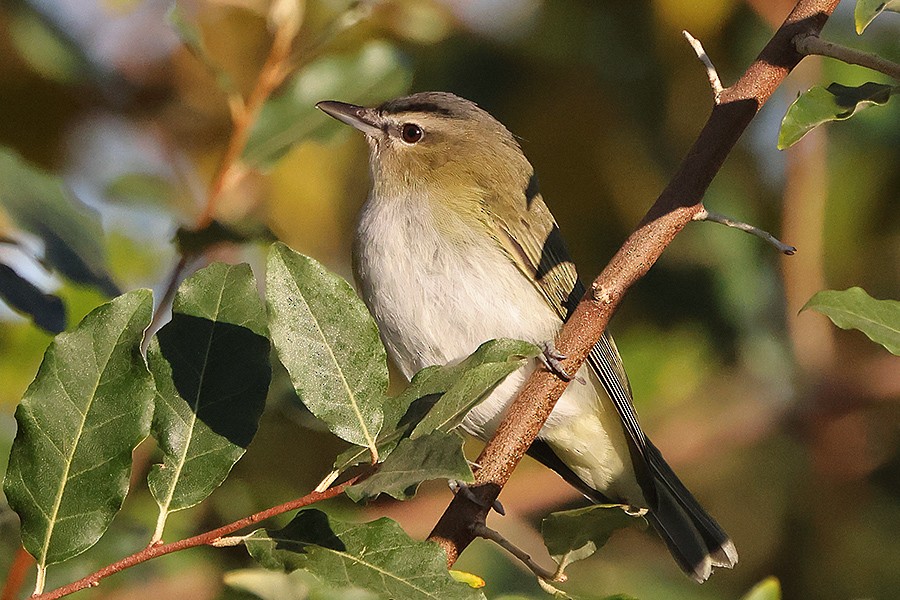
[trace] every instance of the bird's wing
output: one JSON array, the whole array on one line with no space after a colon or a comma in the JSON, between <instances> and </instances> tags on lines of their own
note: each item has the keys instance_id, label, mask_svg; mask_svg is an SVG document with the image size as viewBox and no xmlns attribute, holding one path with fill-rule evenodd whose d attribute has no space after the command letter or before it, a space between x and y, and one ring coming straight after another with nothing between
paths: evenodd
<instances>
[{"instance_id":1,"label":"bird's wing","mask_svg":"<svg viewBox=\"0 0 900 600\"><path fill-rule=\"evenodd\" d=\"M583 295L585 288L578 279L576 270L554 219L543 201L532 176L522 196L517 198L489 198L494 204L490 212L493 216L495 233L518 268L533 282L549 304L556 310L562 320L566 320ZM640 426L632 401L632 391L615 343L607 331L589 353L588 361L618 411L632 446L632 455L639 481L650 483L651 479L647 471L647 439Z\"/></svg>"}]
</instances>

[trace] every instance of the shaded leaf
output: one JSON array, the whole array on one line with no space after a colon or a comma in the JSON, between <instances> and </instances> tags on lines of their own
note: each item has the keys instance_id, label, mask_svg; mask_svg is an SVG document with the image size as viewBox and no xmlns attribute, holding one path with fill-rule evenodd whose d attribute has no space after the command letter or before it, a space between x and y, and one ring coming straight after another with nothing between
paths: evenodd
<instances>
[{"instance_id":1,"label":"shaded leaf","mask_svg":"<svg viewBox=\"0 0 900 600\"><path fill-rule=\"evenodd\" d=\"M757 584L746 594L740 600L781 600L782 596L780 582L776 577L768 577Z\"/></svg>"},{"instance_id":2,"label":"shaded leaf","mask_svg":"<svg viewBox=\"0 0 900 600\"><path fill-rule=\"evenodd\" d=\"M19 276L14 269L0 262L0 298L15 310L29 315L37 326L53 334L57 334L66 328L66 310L61 299L51 294L46 294L25 278Z\"/></svg>"},{"instance_id":3,"label":"shaded leaf","mask_svg":"<svg viewBox=\"0 0 900 600\"><path fill-rule=\"evenodd\" d=\"M11 506L21 516L23 545L37 560L39 569L82 553L99 539L120 507L128 490L132 451L148 434L152 415L153 381L140 353L140 343L151 316L152 298L149 290L135 290L96 308L71 332L58 335L48 348L34 381L28 388L15 414L19 429L13 445L4 490Z\"/></svg>"},{"instance_id":4,"label":"shaded leaf","mask_svg":"<svg viewBox=\"0 0 900 600\"><path fill-rule=\"evenodd\" d=\"M831 121L848 119L859 110L874 104L883 105L889 100L890 96L900 88L883 84L868 82L860 86L850 87L833 82L826 88L815 86L799 96L789 108L782 122L777 147L783 149L790 147L818 125Z\"/></svg>"},{"instance_id":5,"label":"shaded leaf","mask_svg":"<svg viewBox=\"0 0 900 600\"><path fill-rule=\"evenodd\" d=\"M148 360L157 388L152 430L164 457L163 463L154 465L148 476L149 489L161 509L154 540L160 540L167 514L198 504L218 487L243 454L256 432L264 406L271 374L265 312L249 265L229 265L214 263L182 282L174 299L172 320L160 330L148 352Z\"/></svg>"},{"instance_id":6,"label":"shaded leaf","mask_svg":"<svg viewBox=\"0 0 900 600\"><path fill-rule=\"evenodd\" d=\"M377 445L380 456L387 456L402 438L407 437L415 428L420 436L434 430L448 431L459 423L469 409L476 404L507 374L522 366L524 358L537 355L541 350L530 343L515 340L501 339L485 342L471 355L457 364L427 367L418 372L404 391L395 397L386 398L383 402L384 418L382 432L378 438ZM340 471L366 460L368 451L357 448L352 448L339 455L335 462L335 468ZM425 426L418 428L425 418L429 419ZM474 375L472 374L483 367L487 367Z\"/></svg>"},{"instance_id":7,"label":"shaded leaf","mask_svg":"<svg viewBox=\"0 0 900 600\"><path fill-rule=\"evenodd\" d=\"M800 310L811 309L826 315L841 329L856 329L862 332L873 341L881 345L893 354L900 355L900 301L892 300L878 300L871 297L862 288L854 287L843 291L827 290L816 293Z\"/></svg>"},{"instance_id":8,"label":"shaded leaf","mask_svg":"<svg viewBox=\"0 0 900 600\"><path fill-rule=\"evenodd\" d=\"M854 15L856 32L861 35L868 25L879 15L884 11L900 12L900 0L857 0Z\"/></svg>"},{"instance_id":9,"label":"shaded leaf","mask_svg":"<svg viewBox=\"0 0 900 600\"><path fill-rule=\"evenodd\" d=\"M336 586L354 586L368 590L385 599L424 600L484 599L482 594L466 585L453 580L448 573L445 553L434 542L418 542L409 538L396 522L384 518L365 524L342 522L317 510L303 510L282 530L257 530L243 541L251 555L266 568L291 571L302 568L312 573L324 582Z\"/></svg>"},{"instance_id":10,"label":"shaded leaf","mask_svg":"<svg viewBox=\"0 0 900 600\"><path fill-rule=\"evenodd\" d=\"M382 425L382 401L388 382L386 355L375 324L364 305L346 281L327 270L315 260L295 252L283 244L277 243L270 248L267 266L266 285L270 332L281 362L285 367L296 391L304 405L336 435L352 443L366 447L376 456L375 440Z\"/></svg>"},{"instance_id":11,"label":"shaded leaf","mask_svg":"<svg viewBox=\"0 0 900 600\"><path fill-rule=\"evenodd\" d=\"M627 527L646 527L646 520L625 513L623 505L596 505L573 510L552 513L542 521L542 533L545 545L553 558L563 568L572 562L584 559L592 555L608 541L614 531Z\"/></svg>"},{"instance_id":12,"label":"shaded leaf","mask_svg":"<svg viewBox=\"0 0 900 600\"><path fill-rule=\"evenodd\" d=\"M213 219L209 224L199 229L189 229L182 227L177 230L175 238L180 254L190 256L199 254L220 243L245 243L255 240L274 241L277 237L266 227L260 227L238 228L230 224L227 225Z\"/></svg>"},{"instance_id":13,"label":"shaded leaf","mask_svg":"<svg viewBox=\"0 0 900 600\"><path fill-rule=\"evenodd\" d=\"M420 483L435 479L449 479L470 482L475 480L463 452L463 439L456 433L434 432L416 439L403 439L383 462L374 474L346 490L346 495L355 501L377 497L381 492L400 500L406 500L414 495Z\"/></svg>"},{"instance_id":14,"label":"shaded leaf","mask_svg":"<svg viewBox=\"0 0 900 600\"><path fill-rule=\"evenodd\" d=\"M0 204L19 227L38 236L45 243L45 260L56 269L72 281L93 286L110 296L115 296L120 292L107 273L105 250L103 244L103 232L94 211L71 197L60 179L27 164L9 150L0 148Z\"/></svg>"},{"instance_id":15,"label":"shaded leaf","mask_svg":"<svg viewBox=\"0 0 900 600\"><path fill-rule=\"evenodd\" d=\"M284 86L283 91L267 101L255 123L243 155L243 161L253 167L262 168L271 166L295 144L309 138L324 138L339 130L342 126L316 109L315 104L320 100L334 99L361 104L369 104L400 95L408 89L411 82L411 71L400 51L386 41L369 41L353 54L345 55L328 54L304 66L290 82Z\"/></svg>"}]
</instances>

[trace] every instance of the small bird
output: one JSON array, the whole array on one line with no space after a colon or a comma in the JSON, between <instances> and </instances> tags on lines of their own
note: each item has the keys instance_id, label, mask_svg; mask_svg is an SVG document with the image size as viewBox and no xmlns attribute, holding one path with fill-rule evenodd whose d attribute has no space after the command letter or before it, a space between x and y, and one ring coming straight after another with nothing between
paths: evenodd
<instances>
[{"instance_id":1,"label":"small bird","mask_svg":"<svg viewBox=\"0 0 900 600\"><path fill-rule=\"evenodd\" d=\"M506 337L526 340L548 348L546 363L557 359L551 343L584 292L557 225L540 194L534 170L513 135L498 120L472 102L446 92L427 92L394 99L373 109L335 101L318 102L317 108L364 133L369 145L372 188L360 214L353 247L354 272L362 297L377 323L388 351L407 379L426 366L458 362L487 340ZM622 503L646 515L682 569L698 583L707 580L714 566L733 567L739 559L732 541L679 480L640 427L632 402L631 388L612 337L605 333L556 405L528 453L553 470L595 503ZM491 438L511 401L540 362L535 360L513 373L466 416L461 428L483 441Z\"/></svg>"}]
</instances>

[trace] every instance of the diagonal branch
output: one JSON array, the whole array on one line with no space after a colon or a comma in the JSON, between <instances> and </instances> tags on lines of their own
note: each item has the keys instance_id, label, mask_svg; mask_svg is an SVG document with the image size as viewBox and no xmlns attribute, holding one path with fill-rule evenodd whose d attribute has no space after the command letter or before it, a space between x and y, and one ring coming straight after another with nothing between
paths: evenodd
<instances>
[{"instance_id":1,"label":"diagonal branch","mask_svg":"<svg viewBox=\"0 0 900 600\"><path fill-rule=\"evenodd\" d=\"M576 373L592 347L600 338L614 311L629 288L648 271L671 241L702 208L701 200L710 183L746 127L778 86L803 57L793 46L793 39L800 34L818 34L837 5L839 0L800 0L757 58L735 84L723 90L706 124L677 172L638 226L589 289L560 333L556 346L568 358L563 365L567 372ZM487 511L536 436L567 384L546 370L536 370L511 406L493 439L487 444L476 462L480 464L472 490L480 501L476 505L461 495L455 497L429 536L444 548L451 566L474 537L471 524L487 517Z\"/></svg>"}]
</instances>

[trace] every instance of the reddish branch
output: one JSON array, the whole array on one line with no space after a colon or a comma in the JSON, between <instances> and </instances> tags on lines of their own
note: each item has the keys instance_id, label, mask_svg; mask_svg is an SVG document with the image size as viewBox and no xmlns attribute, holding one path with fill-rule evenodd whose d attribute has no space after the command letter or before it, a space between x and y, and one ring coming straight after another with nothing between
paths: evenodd
<instances>
[{"instance_id":1,"label":"reddish branch","mask_svg":"<svg viewBox=\"0 0 900 600\"><path fill-rule=\"evenodd\" d=\"M151 545L140 551L107 566L79 580L46 593L31 597L31 600L54 600L89 587L97 587L101 580L115 573L160 556L189 548L213 544L221 538L258 523L269 518L325 500L335 497L343 493L346 488L358 481L360 477L356 477L322 492L314 492L295 500L267 509L218 528L193 537L166 544Z\"/></svg>"},{"instance_id":2,"label":"reddish branch","mask_svg":"<svg viewBox=\"0 0 900 600\"><path fill-rule=\"evenodd\" d=\"M616 308L629 288L648 271L675 236L703 209L702 198L713 178L749 123L778 86L803 57L794 47L793 40L800 34L817 35L840 0L800 0L752 65L735 84L722 91L703 129L675 175L635 230L592 285L560 333L555 346L568 357L563 366L568 373L577 372L592 347L600 338ZM429 536L444 548L451 566L475 536L473 524L486 518L488 510L539 431L566 386L565 382L546 370L536 370L514 402L493 439L487 444L476 462L480 465L472 490L480 501L478 505L460 494L455 497Z\"/></svg>"}]
</instances>

